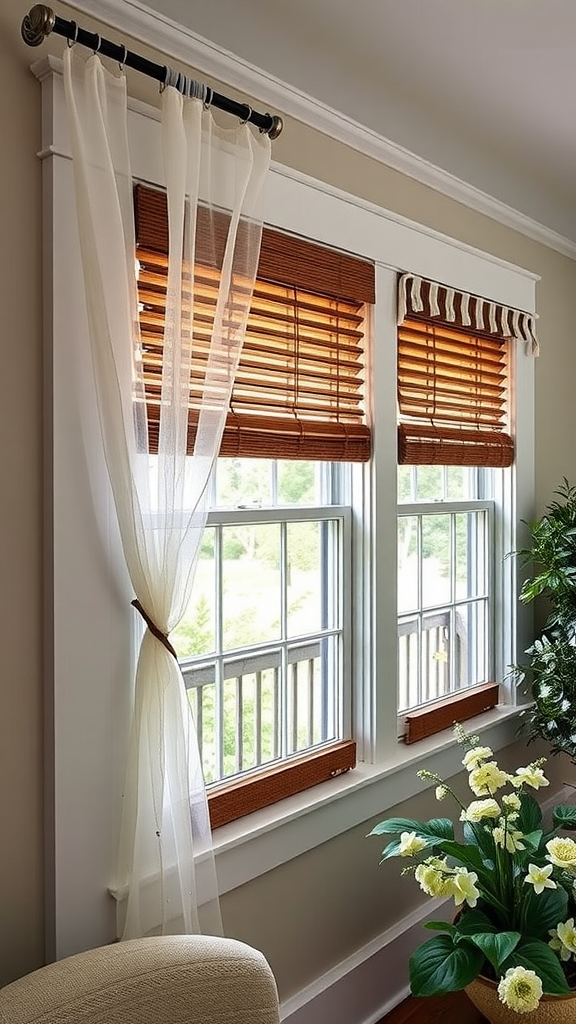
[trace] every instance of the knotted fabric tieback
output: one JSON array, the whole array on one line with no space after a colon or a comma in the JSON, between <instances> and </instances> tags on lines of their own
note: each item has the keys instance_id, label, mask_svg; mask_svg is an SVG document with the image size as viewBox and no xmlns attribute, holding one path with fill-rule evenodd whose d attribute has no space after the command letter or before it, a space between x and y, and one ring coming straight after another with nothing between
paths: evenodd
<instances>
[{"instance_id":1,"label":"knotted fabric tieback","mask_svg":"<svg viewBox=\"0 0 576 1024\"><path fill-rule=\"evenodd\" d=\"M137 610L145 621L148 628L157 640L162 643L165 648L171 653L177 662L178 658L176 651L169 641L168 636L159 629L144 609L138 599L134 599L131 603Z\"/></svg>"}]
</instances>

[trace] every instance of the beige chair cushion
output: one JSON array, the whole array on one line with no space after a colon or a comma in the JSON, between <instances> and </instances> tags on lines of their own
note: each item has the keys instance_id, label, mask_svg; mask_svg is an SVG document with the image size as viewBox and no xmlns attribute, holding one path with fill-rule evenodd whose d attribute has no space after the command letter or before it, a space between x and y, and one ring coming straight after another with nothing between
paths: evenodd
<instances>
[{"instance_id":1,"label":"beige chair cushion","mask_svg":"<svg viewBox=\"0 0 576 1024\"><path fill-rule=\"evenodd\" d=\"M87 951L46 966L0 990L0 1021L4 1024L279 1024L279 1013L275 982L269 964L260 952L236 940L204 936L173 936L131 940Z\"/></svg>"}]
</instances>

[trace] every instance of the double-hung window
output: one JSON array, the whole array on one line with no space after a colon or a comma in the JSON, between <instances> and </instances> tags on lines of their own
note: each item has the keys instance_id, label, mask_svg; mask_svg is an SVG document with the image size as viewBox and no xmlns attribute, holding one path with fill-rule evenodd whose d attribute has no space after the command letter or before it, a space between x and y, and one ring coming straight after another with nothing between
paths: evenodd
<instances>
[{"instance_id":1,"label":"double-hung window","mask_svg":"<svg viewBox=\"0 0 576 1024\"><path fill-rule=\"evenodd\" d=\"M351 736L351 465L370 458L371 438L365 410L367 308L374 300L374 270L371 263L265 228L246 335L214 477L210 511L196 573L191 604L171 638L178 653L195 720L206 782L228 785L210 796L213 823L221 823L353 766L354 748ZM154 440L166 281L165 197L162 192L138 184L135 194L140 323L152 452ZM193 322L199 357L191 379L189 446L194 444L196 394L201 387L203 340L212 327L215 271L202 261L202 217L198 217Z\"/></svg>"},{"instance_id":2,"label":"double-hung window","mask_svg":"<svg viewBox=\"0 0 576 1024\"><path fill-rule=\"evenodd\" d=\"M405 274L400 280L397 361L398 410L398 707L402 730L410 742L449 724L456 717L463 719L498 702L494 645L497 566L505 552L499 550L496 517L502 512L493 497L503 489L500 478L514 461L514 443L511 431L512 340L534 341L530 318L500 305Z\"/></svg>"}]
</instances>

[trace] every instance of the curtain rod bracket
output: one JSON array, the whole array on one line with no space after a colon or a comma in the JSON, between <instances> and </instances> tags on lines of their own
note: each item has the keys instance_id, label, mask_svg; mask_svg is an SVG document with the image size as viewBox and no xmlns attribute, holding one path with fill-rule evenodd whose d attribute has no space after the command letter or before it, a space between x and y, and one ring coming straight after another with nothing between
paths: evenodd
<instances>
[{"instance_id":1,"label":"curtain rod bracket","mask_svg":"<svg viewBox=\"0 0 576 1024\"><path fill-rule=\"evenodd\" d=\"M48 6L43 4L36 4L24 18L21 25L21 34L24 41L31 46L39 46L44 40L52 31L54 27L56 18L55 12Z\"/></svg>"}]
</instances>

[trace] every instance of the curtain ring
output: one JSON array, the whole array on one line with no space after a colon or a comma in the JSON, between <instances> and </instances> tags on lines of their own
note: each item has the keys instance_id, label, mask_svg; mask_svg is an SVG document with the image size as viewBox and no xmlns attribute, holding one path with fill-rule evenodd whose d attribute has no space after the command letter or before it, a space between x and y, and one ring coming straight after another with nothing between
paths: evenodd
<instances>
[{"instance_id":1,"label":"curtain ring","mask_svg":"<svg viewBox=\"0 0 576 1024\"><path fill-rule=\"evenodd\" d=\"M248 111L248 113L244 119L239 122L241 126L245 124L249 121L252 116L253 112L252 108L247 104L245 104L246 107Z\"/></svg>"},{"instance_id":2,"label":"curtain ring","mask_svg":"<svg viewBox=\"0 0 576 1024\"><path fill-rule=\"evenodd\" d=\"M119 61L119 67L121 72L125 71L124 70L124 68L127 58L127 54L128 52L126 47L125 44L122 44L123 53L121 61Z\"/></svg>"},{"instance_id":3,"label":"curtain ring","mask_svg":"<svg viewBox=\"0 0 576 1024\"><path fill-rule=\"evenodd\" d=\"M212 103L213 95L213 90L210 86L206 86L206 92L203 103L204 110L209 110Z\"/></svg>"},{"instance_id":4,"label":"curtain ring","mask_svg":"<svg viewBox=\"0 0 576 1024\"><path fill-rule=\"evenodd\" d=\"M70 22L74 29L74 34L72 38L73 39L67 38L67 44L70 49L77 41L79 29L77 24L74 20Z\"/></svg>"},{"instance_id":5,"label":"curtain ring","mask_svg":"<svg viewBox=\"0 0 576 1024\"><path fill-rule=\"evenodd\" d=\"M171 70L169 66L164 66L164 80L159 82L159 91L161 95L166 88L168 84L169 79Z\"/></svg>"},{"instance_id":6,"label":"curtain ring","mask_svg":"<svg viewBox=\"0 0 576 1024\"><path fill-rule=\"evenodd\" d=\"M97 40L97 44L95 48L93 48L93 52L95 56L99 51L101 46L101 38L99 34L95 33L96 38Z\"/></svg>"}]
</instances>

